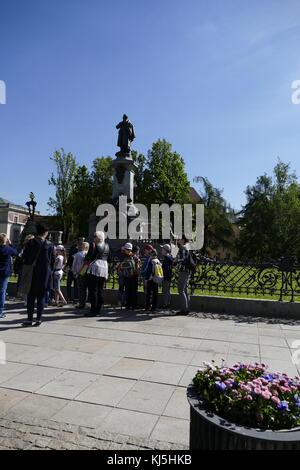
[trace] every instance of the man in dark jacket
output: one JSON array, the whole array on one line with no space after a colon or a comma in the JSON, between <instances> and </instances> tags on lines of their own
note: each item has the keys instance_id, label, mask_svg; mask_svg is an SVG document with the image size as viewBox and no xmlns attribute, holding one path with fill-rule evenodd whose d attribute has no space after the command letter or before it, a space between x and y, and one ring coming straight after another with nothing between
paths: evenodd
<instances>
[{"instance_id":1,"label":"man in dark jacket","mask_svg":"<svg viewBox=\"0 0 300 470\"><path fill-rule=\"evenodd\" d=\"M189 239L183 234L181 239L178 240L178 244L179 250L175 259L175 263L178 264L178 271L179 269L178 278L178 290L179 298L181 309L176 315L188 315L189 311L189 307L190 299L188 291L188 287L191 274L191 272L188 266L189 251L188 246Z\"/></svg>"},{"instance_id":2,"label":"man in dark jacket","mask_svg":"<svg viewBox=\"0 0 300 470\"><path fill-rule=\"evenodd\" d=\"M30 265L35 263L33 271L31 286L27 299L27 308L28 320L22 324L25 326L32 326L34 310L35 300L37 301L37 321L33 326L40 326L45 303L46 290L50 288L51 276L55 260L53 244L45 239L48 235L48 231L46 227L38 223L37 228L37 237L26 244L23 254L24 265Z\"/></svg>"},{"instance_id":3,"label":"man in dark jacket","mask_svg":"<svg viewBox=\"0 0 300 470\"><path fill-rule=\"evenodd\" d=\"M7 286L12 270L12 256L16 256L18 253L16 249L12 246L6 234L2 233L0 235L0 318L4 318L7 316L3 312L5 302Z\"/></svg>"},{"instance_id":4,"label":"man in dark jacket","mask_svg":"<svg viewBox=\"0 0 300 470\"><path fill-rule=\"evenodd\" d=\"M161 245L163 257L162 265L163 273L164 277L162 283L162 297L163 301L162 304L162 308L167 308L170 306L171 298L170 290L171 286L172 277L173 259L171 255L171 248L170 244Z\"/></svg>"}]
</instances>

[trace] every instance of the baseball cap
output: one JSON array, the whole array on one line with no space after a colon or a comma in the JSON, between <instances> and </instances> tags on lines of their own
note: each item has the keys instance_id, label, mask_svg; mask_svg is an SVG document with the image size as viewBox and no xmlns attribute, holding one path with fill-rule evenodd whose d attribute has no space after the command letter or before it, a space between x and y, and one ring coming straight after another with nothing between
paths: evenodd
<instances>
[{"instance_id":1,"label":"baseball cap","mask_svg":"<svg viewBox=\"0 0 300 470\"><path fill-rule=\"evenodd\" d=\"M131 243L124 243L126 244L122 247L123 249L132 250L133 246Z\"/></svg>"},{"instance_id":2,"label":"baseball cap","mask_svg":"<svg viewBox=\"0 0 300 470\"><path fill-rule=\"evenodd\" d=\"M56 250L64 250L64 246L62 245L57 245L56 248Z\"/></svg>"},{"instance_id":3,"label":"baseball cap","mask_svg":"<svg viewBox=\"0 0 300 470\"><path fill-rule=\"evenodd\" d=\"M159 246L169 252L171 252L171 245L169 244L163 244L165 245L161 245Z\"/></svg>"},{"instance_id":4,"label":"baseball cap","mask_svg":"<svg viewBox=\"0 0 300 470\"><path fill-rule=\"evenodd\" d=\"M149 244L145 246L144 249L145 250L153 250L154 249L152 245L150 244Z\"/></svg>"}]
</instances>

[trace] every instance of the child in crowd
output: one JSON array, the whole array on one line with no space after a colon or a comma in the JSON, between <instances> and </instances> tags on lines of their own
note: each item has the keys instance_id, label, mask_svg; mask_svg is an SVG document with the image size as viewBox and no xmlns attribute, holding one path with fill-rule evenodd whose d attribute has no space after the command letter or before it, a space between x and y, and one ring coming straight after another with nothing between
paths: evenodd
<instances>
[{"instance_id":1,"label":"child in crowd","mask_svg":"<svg viewBox=\"0 0 300 470\"><path fill-rule=\"evenodd\" d=\"M63 245L57 245L55 252L56 256L55 259L53 275L54 295L54 301L53 305L62 307L62 306L68 304L64 297L61 290L61 280L63 276L63 270L66 264L66 256L65 249Z\"/></svg>"},{"instance_id":2,"label":"child in crowd","mask_svg":"<svg viewBox=\"0 0 300 470\"><path fill-rule=\"evenodd\" d=\"M87 274L85 273L81 274L80 272L83 266L85 258L89 248L89 242L83 242L81 246L79 251L73 255L72 271L76 280L77 280L79 292L79 304L75 307L78 309L84 309L85 307L87 296Z\"/></svg>"}]
</instances>

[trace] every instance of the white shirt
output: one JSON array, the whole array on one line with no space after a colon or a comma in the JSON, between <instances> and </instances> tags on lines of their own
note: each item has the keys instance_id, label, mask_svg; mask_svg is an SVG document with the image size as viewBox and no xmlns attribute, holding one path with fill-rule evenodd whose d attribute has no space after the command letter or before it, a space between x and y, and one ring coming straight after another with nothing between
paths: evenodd
<instances>
[{"instance_id":1,"label":"white shirt","mask_svg":"<svg viewBox=\"0 0 300 470\"><path fill-rule=\"evenodd\" d=\"M74 274L78 274L80 270L82 267L87 251L80 251L76 253L73 258L72 271Z\"/></svg>"},{"instance_id":2,"label":"white shirt","mask_svg":"<svg viewBox=\"0 0 300 470\"><path fill-rule=\"evenodd\" d=\"M104 277L106 280L108 277L108 264L106 260L98 259L91 263L87 271L87 273L91 274L98 277Z\"/></svg>"},{"instance_id":3,"label":"white shirt","mask_svg":"<svg viewBox=\"0 0 300 470\"><path fill-rule=\"evenodd\" d=\"M64 257L61 255L57 255L56 258L56 262L54 268L55 272L58 272L59 274L63 274L64 261Z\"/></svg>"}]
</instances>

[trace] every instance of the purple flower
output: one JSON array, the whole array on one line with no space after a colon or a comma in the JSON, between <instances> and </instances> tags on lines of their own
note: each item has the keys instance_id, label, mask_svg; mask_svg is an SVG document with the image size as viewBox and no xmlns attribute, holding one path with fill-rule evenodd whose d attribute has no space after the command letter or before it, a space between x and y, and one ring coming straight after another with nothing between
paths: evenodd
<instances>
[{"instance_id":1,"label":"purple flower","mask_svg":"<svg viewBox=\"0 0 300 470\"><path fill-rule=\"evenodd\" d=\"M288 402L286 401L280 401L282 402L278 403L277 408L282 411L290 411L289 408Z\"/></svg>"},{"instance_id":2,"label":"purple flower","mask_svg":"<svg viewBox=\"0 0 300 470\"><path fill-rule=\"evenodd\" d=\"M295 404L297 408L300 408L300 398L298 394L297 394L295 395L294 396Z\"/></svg>"},{"instance_id":3,"label":"purple flower","mask_svg":"<svg viewBox=\"0 0 300 470\"><path fill-rule=\"evenodd\" d=\"M223 391L227 388L225 383L219 381L215 381L215 383L217 387L218 388Z\"/></svg>"}]
</instances>

